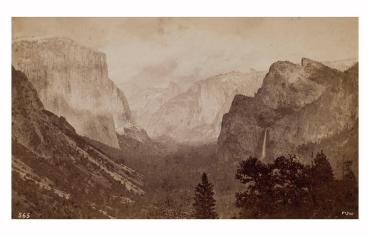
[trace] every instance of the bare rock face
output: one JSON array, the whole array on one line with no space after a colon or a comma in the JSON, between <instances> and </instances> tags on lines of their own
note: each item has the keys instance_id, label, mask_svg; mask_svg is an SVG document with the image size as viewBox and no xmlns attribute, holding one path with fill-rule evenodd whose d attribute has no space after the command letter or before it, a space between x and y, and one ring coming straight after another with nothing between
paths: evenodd
<instances>
[{"instance_id":1,"label":"bare rock face","mask_svg":"<svg viewBox=\"0 0 370 236\"><path fill-rule=\"evenodd\" d=\"M235 95L240 94L249 95L253 95L260 86L262 79L263 73L259 72L244 73L234 72L230 72L212 77L202 81L197 82L186 91L172 98L162 105L158 111L153 114L147 129L149 136L153 138L164 137L168 137L180 143L193 144L201 144L216 141L221 127L221 122L223 114L227 112Z\"/></svg>"},{"instance_id":2,"label":"bare rock face","mask_svg":"<svg viewBox=\"0 0 370 236\"><path fill-rule=\"evenodd\" d=\"M105 153L86 142L84 138L77 134L73 126L67 122L64 117L60 117L45 109L32 84L23 73L12 68L12 180L13 208L14 212L23 211L32 212L32 218L53 218L57 217L88 218L94 217L103 218L109 216L101 213L103 208L108 206L109 202L101 203L102 199L111 199L106 196L128 199L135 195L140 195L144 193L142 189L142 176L123 164L123 160L115 160ZM26 195L27 201L24 201Z\"/></svg>"},{"instance_id":3,"label":"bare rock face","mask_svg":"<svg viewBox=\"0 0 370 236\"><path fill-rule=\"evenodd\" d=\"M262 86L254 97L240 96L235 97L229 112L224 115L221 132L218 141L218 154L224 158L236 160L250 156L261 157L262 147L265 132L267 136L266 148L267 156L271 159L280 155L301 154L308 162L306 154L317 150L307 147L311 145L318 147L320 143L332 143L331 138L343 133L354 133L350 130L356 129L358 118L358 64L355 65L345 72L330 68L320 63L307 59L302 59L301 66L288 62L277 62L272 65L263 82ZM341 157L329 157L333 158L343 158Z\"/></svg>"},{"instance_id":4,"label":"bare rock face","mask_svg":"<svg viewBox=\"0 0 370 236\"><path fill-rule=\"evenodd\" d=\"M269 71L264 80L261 88L256 95L264 104L274 109L290 109L297 110L305 105L310 103L318 98L324 90L324 86L317 83L309 79L310 73L306 64L307 59L302 59L302 66L285 61L276 62L271 66Z\"/></svg>"},{"instance_id":5,"label":"bare rock face","mask_svg":"<svg viewBox=\"0 0 370 236\"><path fill-rule=\"evenodd\" d=\"M123 134L126 127L131 125L131 115L128 103L124 95L108 77L106 59L104 54L82 46L71 40L63 38L48 38L46 39L13 41L12 54L13 52L12 63L15 68L25 73L37 91L41 101L47 109L58 115L63 115L76 129L78 133L111 146L118 147L118 141L116 136L116 132Z\"/></svg>"}]
</instances>

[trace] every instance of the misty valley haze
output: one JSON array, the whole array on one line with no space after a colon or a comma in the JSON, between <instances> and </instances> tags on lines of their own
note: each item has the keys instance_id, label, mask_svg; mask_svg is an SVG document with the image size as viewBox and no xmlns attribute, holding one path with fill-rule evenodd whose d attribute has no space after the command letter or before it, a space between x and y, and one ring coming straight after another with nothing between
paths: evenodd
<instances>
[{"instance_id":1,"label":"misty valley haze","mask_svg":"<svg viewBox=\"0 0 370 236\"><path fill-rule=\"evenodd\" d=\"M211 48L220 56L208 55L210 47L199 44L199 52L207 54L204 66L193 64L192 57L180 50L173 50L180 46L170 40L177 35L178 41L186 44L181 37L189 37L203 31L211 38L218 34L225 35L221 44L231 44L236 36L220 25L218 29L211 22L197 19L178 19L158 21L160 26L143 23L142 33L148 32L149 42L153 44L152 53L158 53L155 42L162 43L163 50L158 57L177 57L176 61L167 60L154 64L150 57L143 60L143 67L134 55L131 62L127 62L132 52L125 53L117 49L118 55L96 49L82 34L80 42L69 35L72 27L65 18L45 19L47 32L60 22L62 36L55 30L55 36L45 38L35 27L41 19L15 18L13 28L12 57L12 212L13 219L26 214L33 218L358 218L358 65L357 58L337 58L338 51L332 54L321 51L323 61L309 59L303 53L297 62L265 56L264 61L272 61L264 68L253 68L252 59L237 63L245 55L243 50ZM260 33L275 23L273 18L266 21L256 19L245 29L234 22L243 37L248 32ZM96 39L95 43L107 43L106 48L116 45L125 34L117 30L114 40ZM352 31L353 18L349 20L338 32ZM126 21L127 33L133 31L130 24L136 25L143 20ZM316 24L307 19L307 32L315 31ZM124 69L114 68L113 79L110 70L118 61ZM140 36L137 43L145 48L148 44ZM101 26L97 17L88 24ZM294 19L287 19L286 27L292 27ZM305 30L294 28L299 36ZM128 73L131 66L139 71ZM139 29L131 34L139 37ZM317 51L323 50L322 45L317 45ZM162 36L152 40L153 35ZM338 50L345 47L337 44ZM249 20L241 18L239 23ZM286 56L293 55L287 50ZM115 23L107 24L114 28ZM351 55L357 55L356 49ZM122 80L117 80L118 73Z\"/></svg>"}]
</instances>

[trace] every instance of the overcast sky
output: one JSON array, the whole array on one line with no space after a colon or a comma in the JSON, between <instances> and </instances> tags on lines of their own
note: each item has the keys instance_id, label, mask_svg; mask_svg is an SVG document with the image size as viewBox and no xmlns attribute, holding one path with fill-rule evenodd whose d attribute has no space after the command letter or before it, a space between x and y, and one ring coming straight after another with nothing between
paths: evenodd
<instances>
[{"instance_id":1,"label":"overcast sky","mask_svg":"<svg viewBox=\"0 0 370 236\"><path fill-rule=\"evenodd\" d=\"M230 71L248 72L251 68L258 70L267 70L272 62L279 60L289 60L298 63L302 57L306 57L322 61L327 61L358 57L358 23L357 18L13 18L13 38L34 36L39 37L58 36L67 37L87 46L97 49L106 53L108 62L110 78L120 85L132 81L141 81L150 85L164 85L173 79L179 81L204 79L209 76Z\"/></svg>"}]
</instances>

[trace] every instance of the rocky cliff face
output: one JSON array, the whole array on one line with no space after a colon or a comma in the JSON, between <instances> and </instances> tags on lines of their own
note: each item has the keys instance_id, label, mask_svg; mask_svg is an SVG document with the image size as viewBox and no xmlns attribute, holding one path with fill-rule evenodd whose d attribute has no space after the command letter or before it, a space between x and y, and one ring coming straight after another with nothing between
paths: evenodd
<instances>
[{"instance_id":1,"label":"rocky cliff face","mask_svg":"<svg viewBox=\"0 0 370 236\"><path fill-rule=\"evenodd\" d=\"M131 196L143 194L142 185L142 176L123 164L122 160L114 160L108 155L86 142L64 118L60 117L45 109L33 86L23 73L12 69L12 167L13 179L12 183L13 197L13 212L30 212L33 218L52 218L56 217L89 218L93 217L102 218L112 216L107 210L114 197L117 201L132 202Z\"/></svg>"},{"instance_id":2,"label":"rocky cliff face","mask_svg":"<svg viewBox=\"0 0 370 236\"><path fill-rule=\"evenodd\" d=\"M222 117L229 109L233 98L236 94L253 95L260 86L262 79L263 73L257 72L253 72L245 74L237 72L233 72L215 76L202 81L197 82L186 91L172 98L162 105L159 110L154 113L147 127L149 136L155 138L166 136L169 137L177 142L191 144L200 144L215 141L220 131Z\"/></svg>"},{"instance_id":3,"label":"rocky cliff face","mask_svg":"<svg viewBox=\"0 0 370 236\"><path fill-rule=\"evenodd\" d=\"M44 105L46 109L58 115L63 115L76 129L78 133L101 142L115 147L119 147L116 132L123 135L125 127L132 126L131 114L128 103L122 91L117 88L113 82L109 80L106 61L105 54L93 50L82 46L71 40L63 38L46 38L48 39L26 40L22 40L13 42L12 49L12 63L15 68L25 73L28 78L37 91L41 101Z\"/></svg>"},{"instance_id":4,"label":"rocky cliff face","mask_svg":"<svg viewBox=\"0 0 370 236\"><path fill-rule=\"evenodd\" d=\"M221 132L218 139L219 155L226 159L236 159L244 158L250 155L261 157L263 139L266 131L267 135L266 149L268 159L279 155L296 154L302 153L302 155L315 151L313 147L305 153L301 152L307 145L318 144L335 136L342 132L347 133L357 127L358 113L358 64L355 65L345 72L330 68L320 63L307 59L302 59L301 66L288 62L277 62L272 65L263 82L262 86L254 97L240 95L235 97L229 112L224 115Z\"/></svg>"}]
</instances>

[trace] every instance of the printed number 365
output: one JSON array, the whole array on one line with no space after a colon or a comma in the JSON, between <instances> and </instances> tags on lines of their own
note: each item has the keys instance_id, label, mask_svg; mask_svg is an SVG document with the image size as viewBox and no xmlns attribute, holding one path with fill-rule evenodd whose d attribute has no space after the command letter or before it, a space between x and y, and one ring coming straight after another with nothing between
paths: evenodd
<instances>
[{"instance_id":1,"label":"printed number 365","mask_svg":"<svg viewBox=\"0 0 370 236\"><path fill-rule=\"evenodd\" d=\"M30 213L28 212L29 213L22 212L24 213L20 212L18 214L18 218L21 219L29 219L30 217Z\"/></svg>"}]
</instances>

